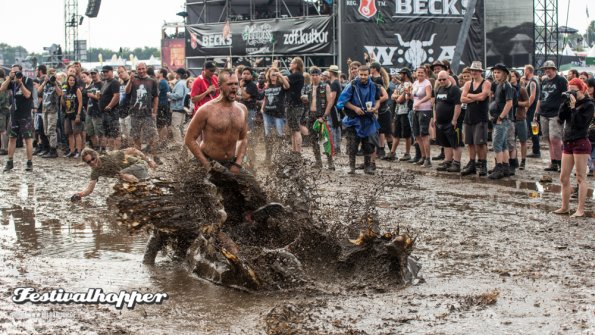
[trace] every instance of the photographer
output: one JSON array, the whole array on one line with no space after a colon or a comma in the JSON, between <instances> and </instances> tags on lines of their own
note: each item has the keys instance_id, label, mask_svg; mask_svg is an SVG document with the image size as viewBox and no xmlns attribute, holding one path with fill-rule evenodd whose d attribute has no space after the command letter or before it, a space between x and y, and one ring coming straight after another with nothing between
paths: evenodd
<instances>
[{"instance_id":1,"label":"photographer","mask_svg":"<svg viewBox=\"0 0 595 335\"><path fill-rule=\"evenodd\" d=\"M21 65L13 65L9 76L9 80L5 80L0 87L0 92L11 89L14 107L12 108L11 119L11 124L9 132L8 159L4 171L9 171L13 169L13 158L16 147L16 140L19 134L21 135L24 140L26 145L27 161L26 171L32 171L33 167L32 162L32 154L33 150L32 146L33 122L31 115L31 111L33 106L33 98L32 94L33 88L33 80L23 76Z\"/></svg>"},{"instance_id":2,"label":"photographer","mask_svg":"<svg viewBox=\"0 0 595 335\"><path fill-rule=\"evenodd\" d=\"M571 194L570 177L573 167L576 166L576 174L579 191L578 204L577 211L570 217L585 217L584 210L587 192L586 174L588 157L591 153L591 144L588 137L588 129L593 117L595 106L592 99L586 95L587 87L580 79L574 78L569 82L568 89L563 95L566 100L560 107L558 116L561 122L564 122L563 137L563 152L560 179L562 186L562 207L554 212L556 214L570 214L569 201Z\"/></svg>"},{"instance_id":3,"label":"photographer","mask_svg":"<svg viewBox=\"0 0 595 335\"><path fill-rule=\"evenodd\" d=\"M58 156L57 152L58 138L57 129L58 115L58 111L60 107L60 102L63 92L59 82L54 74L48 77L47 76L40 86L39 91L43 93L43 103L42 101L44 132L48 138L50 148L46 155L40 156L43 158L57 158Z\"/></svg>"}]
</instances>

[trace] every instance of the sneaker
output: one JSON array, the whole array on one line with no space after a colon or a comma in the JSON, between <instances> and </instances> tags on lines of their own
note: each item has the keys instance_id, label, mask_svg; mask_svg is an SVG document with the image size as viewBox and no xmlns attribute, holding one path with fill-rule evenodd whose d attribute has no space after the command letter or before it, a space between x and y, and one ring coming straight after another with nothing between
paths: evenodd
<instances>
[{"instance_id":1,"label":"sneaker","mask_svg":"<svg viewBox=\"0 0 595 335\"><path fill-rule=\"evenodd\" d=\"M544 171L553 172L559 172L559 168L557 164L553 163L551 163L548 167L544 169Z\"/></svg>"},{"instance_id":2,"label":"sneaker","mask_svg":"<svg viewBox=\"0 0 595 335\"><path fill-rule=\"evenodd\" d=\"M392 152L389 152L385 157L381 158L382 160L389 161L395 161L396 159L396 154Z\"/></svg>"},{"instance_id":3,"label":"sneaker","mask_svg":"<svg viewBox=\"0 0 595 335\"><path fill-rule=\"evenodd\" d=\"M414 163L418 162L421 157L417 156L414 157L409 160L408 159L408 163Z\"/></svg>"},{"instance_id":4,"label":"sneaker","mask_svg":"<svg viewBox=\"0 0 595 335\"><path fill-rule=\"evenodd\" d=\"M7 160L6 164L3 171L6 172L7 172L13 169L14 167L13 161L11 160Z\"/></svg>"},{"instance_id":5,"label":"sneaker","mask_svg":"<svg viewBox=\"0 0 595 335\"><path fill-rule=\"evenodd\" d=\"M451 172L458 173L461 171L460 162L453 161L453 162L449 168L448 167L447 172Z\"/></svg>"},{"instance_id":6,"label":"sneaker","mask_svg":"<svg viewBox=\"0 0 595 335\"><path fill-rule=\"evenodd\" d=\"M401 157L400 161L407 161L411 160L411 155L409 154L404 154L402 158Z\"/></svg>"},{"instance_id":7,"label":"sneaker","mask_svg":"<svg viewBox=\"0 0 595 335\"><path fill-rule=\"evenodd\" d=\"M369 165L371 166L367 166L364 170L364 173L368 175L374 175L375 173L375 168L374 170L373 165Z\"/></svg>"},{"instance_id":8,"label":"sneaker","mask_svg":"<svg viewBox=\"0 0 595 335\"><path fill-rule=\"evenodd\" d=\"M8 155L8 151L4 149L0 149L0 155L5 156L3 155Z\"/></svg>"},{"instance_id":9,"label":"sneaker","mask_svg":"<svg viewBox=\"0 0 595 335\"><path fill-rule=\"evenodd\" d=\"M422 166L420 165L424 165L426 158L423 157L421 158L415 163L414 164L418 165Z\"/></svg>"},{"instance_id":10,"label":"sneaker","mask_svg":"<svg viewBox=\"0 0 595 335\"><path fill-rule=\"evenodd\" d=\"M571 194L571 198L575 199L578 198L578 185L577 188L576 186Z\"/></svg>"},{"instance_id":11,"label":"sneaker","mask_svg":"<svg viewBox=\"0 0 595 335\"><path fill-rule=\"evenodd\" d=\"M431 158L434 160L444 160L445 158L444 152L442 150L441 153L438 155L434 157Z\"/></svg>"},{"instance_id":12,"label":"sneaker","mask_svg":"<svg viewBox=\"0 0 595 335\"><path fill-rule=\"evenodd\" d=\"M438 171L447 171L450 167L452 165L452 161L445 161L438 165L439 166L435 169Z\"/></svg>"},{"instance_id":13,"label":"sneaker","mask_svg":"<svg viewBox=\"0 0 595 335\"><path fill-rule=\"evenodd\" d=\"M42 153L43 151L44 153L44 147L43 149L42 145L38 145L33 152L33 155L36 156Z\"/></svg>"},{"instance_id":14,"label":"sneaker","mask_svg":"<svg viewBox=\"0 0 595 335\"><path fill-rule=\"evenodd\" d=\"M425 159L424 164L423 162L423 167L426 168L430 168L432 166L431 161L430 159Z\"/></svg>"},{"instance_id":15,"label":"sneaker","mask_svg":"<svg viewBox=\"0 0 595 335\"><path fill-rule=\"evenodd\" d=\"M355 169L358 170L363 170L365 169L365 165L366 164L362 163L358 165L356 165Z\"/></svg>"},{"instance_id":16,"label":"sneaker","mask_svg":"<svg viewBox=\"0 0 595 335\"><path fill-rule=\"evenodd\" d=\"M80 158L80 153L77 151L75 151L75 155L72 157L76 159Z\"/></svg>"},{"instance_id":17,"label":"sneaker","mask_svg":"<svg viewBox=\"0 0 595 335\"><path fill-rule=\"evenodd\" d=\"M364 156L364 154L363 149L359 149L356 154L356 156Z\"/></svg>"},{"instance_id":18,"label":"sneaker","mask_svg":"<svg viewBox=\"0 0 595 335\"><path fill-rule=\"evenodd\" d=\"M376 153L377 153L377 157L381 159L385 157L386 155L385 148L377 148Z\"/></svg>"},{"instance_id":19,"label":"sneaker","mask_svg":"<svg viewBox=\"0 0 595 335\"><path fill-rule=\"evenodd\" d=\"M33 166L32 161L27 161L26 165L26 169L25 170L30 172L33 171Z\"/></svg>"},{"instance_id":20,"label":"sneaker","mask_svg":"<svg viewBox=\"0 0 595 335\"><path fill-rule=\"evenodd\" d=\"M72 158L75 154L75 152L68 151L64 156L64 158Z\"/></svg>"}]
</instances>

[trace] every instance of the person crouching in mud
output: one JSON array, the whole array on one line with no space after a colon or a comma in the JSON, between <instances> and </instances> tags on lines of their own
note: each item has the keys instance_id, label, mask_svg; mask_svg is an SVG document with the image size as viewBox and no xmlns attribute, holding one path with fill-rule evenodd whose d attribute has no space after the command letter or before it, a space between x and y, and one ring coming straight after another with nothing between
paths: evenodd
<instances>
[{"instance_id":1,"label":"person crouching in mud","mask_svg":"<svg viewBox=\"0 0 595 335\"><path fill-rule=\"evenodd\" d=\"M92 170L89 184L84 191L76 193L71 197L71 201L78 201L92 193L100 176L107 177L117 177L126 182L137 182L148 178L148 172L147 165L154 169L157 164L140 151L134 148L130 148L114 151L110 151L105 154L100 155L97 151L86 147L81 154L82 161L86 163Z\"/></svg>"},{"instance_id":2,"label":"person crouching in mud","mask_svg":"<svg viewBox=\"0 0 595 335\"><path fill-rule=\"evenodd\" d=\"M261 189L253 175L241 167L248 143L247 107L235 101L238 93L239 83L237 75L226 69L221 69L218 78L220 93L219 97L205 104L199 108L189 125L185 138L185 144L204 168L209 172L209 179L217 188L222 195L224 208L227 214L226 223L259 222L264 222L270 215L282 212L284 207L279 204L273 203L267 204L267 198L265 192ZM200 136L202 141L196 142Z\"/></svg>"}]
</instances>

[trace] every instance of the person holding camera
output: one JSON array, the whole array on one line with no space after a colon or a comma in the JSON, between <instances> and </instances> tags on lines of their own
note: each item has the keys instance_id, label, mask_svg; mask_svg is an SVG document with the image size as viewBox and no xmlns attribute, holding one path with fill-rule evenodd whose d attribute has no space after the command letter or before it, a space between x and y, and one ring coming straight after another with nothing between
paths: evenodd
<instances>
[{"instance_id":1,"label":"person holding camera","mask_svg":"<svg viewBox=\"0 0 595 335\"><path fill-rule=\"evenodd\" d=\"M60 103L63 92L60 83L55 75L50 75L43 81L38 90L43 93L42 104L43 114L44 134L48 137L50 149L46 154L41 156L43 158L57 158L58 156L57 150L58 140L57 126L58 118L58 112L60 107Z\"/></svg>"},{"instance_id":2,"label":"person holding camera","mask_svg":"<svg viewBox=\"0 0 595 335\"><path fill-rule=\"evenodd\" d=\"M32 159L33 147L32 149L33 126L33 121L31 116L31 112L33 107L33 80L23 76L21 65L13 65L9 75L9 79L4 81L0 87L0 92L11 90L14 108L12 108L11 119L11 123L9 132L8 155L8 159L5 166L4 172L14 169L13 158L16 147L16 139L20 133L25 142L26 147L27 161L26 171L33 171Z\"/></svg>"},{"instance_id":3,"label":"person holding camera","mask_svg":"<svg viewBox=\"0 0 595 335\"><path fill-rule=\"evenodd\" d=\"M8 155L8 131L7 133L10 118L11 96L9 91L0 92L0 155ZM6 76L4 69L0 68L0 85L6 81L7 81Z\"/></svg>"},{"instance_id":4,"label":"person holding camera","mask_svg":"<svg viewBox=\"0 0 595 335\"><path fill-rule=\"evenodd\" d=\"M566 101L560 107L558 116L560 121L564 123L563 136L563 151L560 178L562 186L562 207L554 212L556 214L570 214L569 203L571 192L570 177L573 167L576 166L576 174L579 192L577 211L570 217L585 217L584 209L588 188L586 180L588 158L592 150L588 135L588 130L593 118L595 107L593 100L586 94L587 90L587 86L579 78L573 78L568 85L568 90L565 95Z\"/></svg>"}]
</instances>

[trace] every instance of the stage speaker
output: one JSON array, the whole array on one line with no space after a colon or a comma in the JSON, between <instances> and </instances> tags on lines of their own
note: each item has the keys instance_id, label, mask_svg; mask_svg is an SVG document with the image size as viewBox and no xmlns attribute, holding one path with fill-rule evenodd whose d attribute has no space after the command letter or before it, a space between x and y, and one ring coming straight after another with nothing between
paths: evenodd
<instances>
[{"instance_id":1,"label":"stage speaker","mask_svg":"<svg viewBox=\"0 0 595 335\"><path fill-rule=\"evenodd\" d=\"M101 0L89 0L85 15L90 18L92 18L97 17L101 3Z\"/></svg>"}]
</instances>

